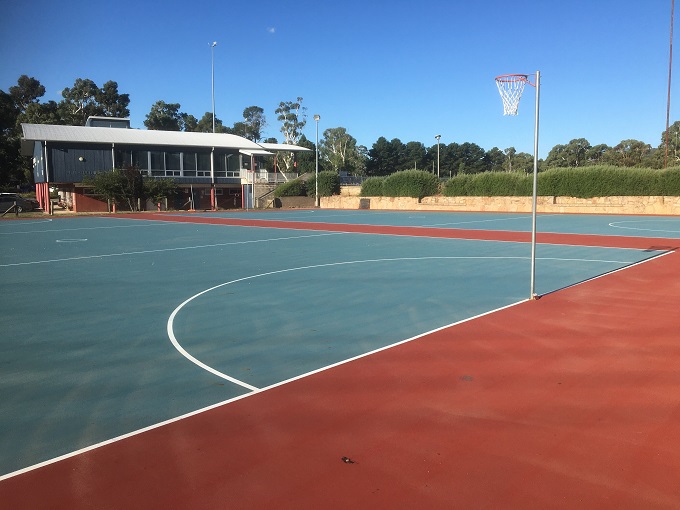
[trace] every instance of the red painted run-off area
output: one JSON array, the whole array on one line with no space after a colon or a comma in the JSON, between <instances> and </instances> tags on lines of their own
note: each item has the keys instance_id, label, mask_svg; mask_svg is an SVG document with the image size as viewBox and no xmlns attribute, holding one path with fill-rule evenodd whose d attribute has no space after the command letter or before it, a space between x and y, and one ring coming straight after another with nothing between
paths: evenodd
<instances>
[{"instance_id":1,"label":"red painted run-off area","mask_svg":"<svg viewBox=\"0 0 680 510\"><path fill-rule=\"evenodd\" d=\"M678 307L680 300L680 255L675 252L619 272L484 316L375 354L0 482L1 508L184 508L237 509L592 508L633 509L680 508L680 341ZM591 244L617 246L642 243L635 247L667 246L675 241L597 237ZM589 244L589 237L541 234L538 242ZM390 233L411 229L341 225L337 230ZM474 232L506 240L516 233ZM451 238L468 231L448 231Z\"/></svg>"}]
</instances>

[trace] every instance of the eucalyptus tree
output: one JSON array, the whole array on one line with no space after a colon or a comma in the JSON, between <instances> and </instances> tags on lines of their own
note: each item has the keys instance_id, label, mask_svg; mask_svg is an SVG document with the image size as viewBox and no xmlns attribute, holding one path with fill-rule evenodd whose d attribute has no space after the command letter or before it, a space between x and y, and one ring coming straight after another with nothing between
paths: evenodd
<instances>
[{"instance_id":1,"label":"eucalyptus tree","mask_svg":"<svg viewBox=\"0 0 680 510\"><path fill-rule=\"evenodd\" d=\"M357 151L357 140L348 133L345 127L327 128L323 133L323 138L319 144L319 151L322 158L329 163L330 170L337 172L343 170L351 172L358 159L359 155Z\"/></svg>"},{"instance_id":2,"label":"eucalyptus tree","mask_svg":"<svg viewBox=\"0 0 680 510\"><path fill-rule=\"evenodd\" d=\"M283 135L285 144L291 144L296 145L299 141L302 135L302 131L306 123L306 108L301 105L303 98L299 96L296 101L291 101L281 102L275 112L277 115L277 120L281 122L281 126L280 130ZM281 152L278 159L282 165L285 171L290 171L293 165L294 156L292 152Z\"/></svg>"},{"instance_id":3,"label":"eucalyptus tree","mask_svg":"<svg viewBox=\"0 0 680 510\"><path fill-rule=\"evenodd\" d=\"M243 113L244 137L254 142L259 142L262 137L262 131L266 128L267 123L263 108L256 106L251 106L244 109Z\"/></svg>"},{"instance_id":4,"label":"eucalyptus tree","mask_svg":"<svg viewBox=\"0 0 680 510\"><path fill-rule=\"evenodd\" d=\"M147 129L152 130L177 131L182 131L185 124L184 115L180 110L181 106L179 103L169 103L159 100L151 106L150 112L146 116L144 123Z\"/></svg>"},{"instance_id":5,"label":"eucalyptus tree","mask_svg":"<svg viewBox=\"0 0 680 510\"><path fill-rule=\"evenodd\" d=\"M17 81L17 85L9 87L8 91L10 97L19 113L25 111L30 104L38 103L40 97L44 95L46 91L45 87L36 79L22 74Z\"/></svg>"},{"instance_id":6,"label":"eucalyptus tree","mask_svg":"<svg viewBox=\"0 0 680 510\"><path fill-rule=\"evenodd\" d=\"M545 167L581 167L588 163L588 155L592 149L590 142L584 138L572 139L568 144L559 144L553 147L546 158L545 163Z\"/></svg>"},{"instance_id":7,"label":"eucalyptus tree","mask_svg":"<svg viewBox=\"0 0 680 510\"><path fill-rule=\"evenodd\" d=\"M95 82L89 79L77 78L74 83L73 87L67 87L62 90L62 99L59 103L59 110L63 123L73 125L84 125L89 116L129 117L130 113L128 107L130 102L129 95L119 93L116 81L107 81L102 88L98 87Z\"/></svg>"},{"instance_id":8,"label":"eucalyptus tree","mask_svg":"<svg viewBox=\"0 0 680 510\"><path fill-rule=\"evenodd\" d=\"M668 166L673 166L680 165L680 121L675 121L669 128L667 137L665 129L661 134L661 142L658 148L658 155L659 163L657 166L662 167L666 158L666 145L668 145L668 155L667 162Z\"/></svg>"},{"instance_id":9,"label":"eucalyptus tree","mask_svg":"<svg viewBox=\"0 0 680 510\"><path fill-rule=\"evenodd\" d=\"M626 139L628 140L623 140L613 148L611 152L614 154L616 163L620 166L630 167L641 166L644 159L651 151L651 146L641 141L633 139Z\"/></svg>"},{"instance_id":10,"label":"eucalyptus tree","mask_svg":"<svg viewBox=\"0 0 680 510\"><path fill-rule=\"evenodd\" d=\"M202 118L198 121L196 125L192 131L200 132L205 133L213 133L213 117L211 112L205 112ZM229 132L229 129L223 125L223 121L215 116L215 133L225 133Z\"/></svg>"},{"instance_id":11,"label":"eucalyptus tree","mask_svg":"<svg viewBox=\"0 0 680 510\"><path fill-rule=\"evenodd\" d=\"M21 186L32 183L32 164L30 159L21 156L20 147L20 142L22 134L21 122L37 123L56 120L49 112L55 109L56 103L51 102L47 108L38 101L45 93L45 87L35 78L22 75L17 79L17 84L8 88L7 92L0 90L0 187L9 187L15 190L17 185Z\"/></svg>"}]
</instances>

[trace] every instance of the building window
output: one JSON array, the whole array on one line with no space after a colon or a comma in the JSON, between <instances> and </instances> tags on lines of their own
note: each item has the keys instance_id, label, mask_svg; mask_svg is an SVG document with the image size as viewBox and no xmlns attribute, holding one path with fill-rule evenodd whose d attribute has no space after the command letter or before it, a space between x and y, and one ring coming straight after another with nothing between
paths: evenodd
<instances>
[{"instance_id":1,"label":"building window","mask_svg":"<svg viewBox=\"0 0 680 510\"><path fill-rule=\"evenodd\" d=\"M132 165L137 167L141 170L145 171L149 169L149 163L148 158L149 154L148 151L132 151Z\"/></svg>"},{"instance_id":2,"label":"building window","mask_svg":"<svg viewBox=\"0 0 680 510\"><path fill-rule=\"evenodd\" d=\"M210 153L197 153L197 176L210 177Z\"/></svg>"},{"instance_id":3,"label":"building window","mask_svg":"<svg viewBox=\"0 0 680 510\"><path fill-rule=\"evenodd\" d=\"M124 168L133 165L132 156L132 151L125 149L120 149L116 148L114 151L115 164L115 168Z\"/></svg>"},{"instance_id":4,"label":"building window","mask_svg":"<svg viewBox=\"0 0 680 510\"><path fill-rule=\"evenodd\" d=\"M164 152L160 151L150 151L150 167L152 171L165 170Z\"/></svg>"},{"instance_id":5,"label":"building window","mask_svg":"<svg viewBox=\"0 0 680 510\"><path fill-rule=\"evenodd\" d=\"M166 170L178 171L181 170L181 152L166 152L165 156Z\"/></svg>"},{"instance_id":6,"label":"building window","mask_svg":"<svg viewBox=\"0 0 680 510\"><path fill-rule=\"evenodd\" d=\"M194 152L185 152L184 155L184 162L183 160L184 166L184 170L195 171L196 171L196 153Z\"/></svg>"}]
</instances>

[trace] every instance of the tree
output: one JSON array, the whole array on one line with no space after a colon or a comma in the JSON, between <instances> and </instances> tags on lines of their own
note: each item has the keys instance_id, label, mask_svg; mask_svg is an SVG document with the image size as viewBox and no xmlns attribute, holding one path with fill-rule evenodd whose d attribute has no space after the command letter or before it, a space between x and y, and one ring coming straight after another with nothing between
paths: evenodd
<instances>
[{"instance_id":1,"label":"tree","mask_svg":"<svg viewBox=\"0 0 680 510\"><path fill-rule=\"evenodd\" d=\"M643 158L649 154L651 150L651 146L641 141L632 139L622 141L617 145L611 151L615 157L616 164L627 167L640 166L643 160Z\"/></svg>"},{"instance_id":2,"label":"tree","mask_svg":"<svg viewBox=\"0 0 680 510\"><path fill-rule=\"evenodd\" d=\"M319 144L319 151L322 158L329 163L330 169L336 172L343 170L348 171L352 171L355 162L358 160L357 143L356 139L349 134L344 127L326 129L323 133L323 138Z\"/></svg>"},{"instance_id":3,"label":"tree","mask_svg":"<svg viewBox=\"0 0 680 510\"><path fill-rule=\"evenodd\" d=\"M278 115L277 119L282 123L280 130L284 137L284 143L289 144L297 144L302 135L302 131L306 123L306 107L301 107L302 97L298 97L296 102L289 101L280 103L279 107L274 111Z\"/></svg>"},{"instance_id":4,"label":"tree","mask_svg":"<svg viewBox=\"0 0 680 510\"><path fill-rule=\"evenodd\" d=\"M428 170L428 152L423 143L411 141L406 144L403 148L403 159L399 165L399 170L409 170L411 169Z\"/></svg>"},{"instance_id":5,"label":"tree","mask_svg":"<svg viewBox=\"0 0 680 510\"><path fill-rule=\"evenodd\" d=\"M144 181L139 169L133 166L127 166L121 169L115 169L111 171L102 171L98 172L93 176L85 179L85 182L92 187L96 193L112 203L126 203L131 211L137 210L138 201L145 199L145 190Z\"/></svg>"},{"instance_id":6,"label":"tree","mask_svg":"<svg viewBox=\"0 0 680 510\"><path fill-rule=\"evenodd\" d=\"M108 81L97 91L96 98L98 105L98 115L110 117L125 118L130 117L130 112L128 108L130 101L129 94L120 94L118 91L118 84L114 81Z\"/></svg>"},{"instance_id":7,"label":"tree","mask_svg":"<svg viewBox=\"0 0 680 510\"><path fill-rule=\"evenodd\" d=\"M506 158L506 160L505 167L508 172L512 172L513 170L513 160L516 154L516 150L513 146L509 148L505 148L503 152Z\"/></svg>"},{"instance_id":8,"label":"tree","mask_svg":"<svg viewBox=\"0 0 680 510\"><path fill-rule=\"evenodd\" d=\"M182 130L189 132L196 132L198 129L198 121L195 116L185 113L180 113L182 124Z\"/></svg>"},{"instance_id":9,"label":"tree","mask_svg":"<svg viewBox=\"0 0 680 510\"><path fill-rule=\"evenodd\" d=\"M389 142L385 137L380 137L368 152L369 158L366 165L366 174L372 176L381 176L388 175L396 171L402 160L401 154L403 151L403 145L400 140L396 138Z\"/></svg>"},{"instance_id":10,"label":"tree","mask_svg":"<svg viewBox=\"0 0 680 510\"><path fill-rule=\"evenodd\" d=\"M280 129L284 137L284 143L296 145L299 141L302 135L302 131L306 123L306 107L301 107L302 97L298 97L296 102L289 101L280 103L279 107L274 111L278 116L277 118L282 124ZM289 171L292 166L293 160L293 153L281 152L279 159L285 171Z\"/></svg>"},{"instance_id":11,"label":"tree","mask_svg":"<svg viewBox=\"0 0 680 510\"><path fill-rule=\"evenodd\" d=\"M167 103L160 100L152 105L150 112L146 115L146 119L143 124L150 130L178 131L182 131L185 124L183 116L186 115L179 111L181 106L179 103Z\"/></svg>"},{"instance_id":12,"label":"tree","mask_svg":"<svg viewBox=\"0 0 680 510\"><path fill-rule=\"evenodd\" d=\"M229 134L232 134L237 136L246 137L246 126L244 122L235 122L232 128L228 128L227 130Z\"/></svg>"},{"instance_id":13,"label":"tree","mask_svg":"<svg viewBox=\"0 0 680 510\"><path fill-rule=\"evenodd\" d=\"M587 165L594 165L601 164L605 162L605 155L612 149L605 144L599 144L591 147L586 153Z\"/></svg>"},{"instance_id":14,"label":"tree","mask_svg":"<svg viewBox=\"0 0 680 510\"><path fill-rule=\"evenodd\" d=\"M18 78L17 85L9 87L8 92L0 91L0 187L7 188L11 186L14 191L19 186L32 183L32 166L30 158L21 157L20 142L22 134L20 123L30 121L25 114L27 110L31 112L41 111L41 106L38 101L45 94L45 89L37 79L23 75Z\"/></svg>"},{"instance_id":15,"label":"tree","mask_svg":"<svg viewBox=\"0 0 680 510\"><path fill-rule=\"evenodd\" d=\"M25 75L21 75L18 80L16 86L13 86L8 89L10 95L16 107L20 111L24 111L28 108L29 104L37 103L39 98L45 94L45 87L36 79Z\"/></svg>"},{"instance_id":16,"label":"tree","mask_svg":"<svg viewBox=\"0 0 680 510\"><path fill-rule=\"evenodd\" d=\"M267 125L266 118L264 114L264 110L258 106L251 106L244 109L243 113L244 137L255 142L259 142L262 137L262 132ZM298 98L298 102L302 100L302 98Z\"/></svg>"},{"instance_id":17,"label":"tree","mask_svg":"<svg viewBox=\"0 0 680 510\"><path fill-rule=\"evenodd\" d=\"M584 138L571 140L567 145L556 145L549 153L545 161L546 167L580 167L587 163L588 159L588 155L592 149L591 144Z\"/></svg>"},{"instance_id":18,"label":"tree","mask_svg":"<svg viewBox=\"0 0 680 510\"><path fill-rule=\"evenodd\" d=\"M154 203L158 204L164 199L169 197L177 192L175 180L163 177L159 178L148 177L144 177L143 182L143 189L144 197L151 199Z\"/></svg>"},{"instance_id":19,"label":"tree","mask_svg":"<svg viewBox=\"0 0 680 510\"><path fill-rule=\"evenodd\" d=\"M63 99L59 104L59 112L64 124L84 126L89 116L129 117L130 112L128 108L130 101L128 94L119 94L118 85L116 81L107 81L101 89L90 79L77 78L74 83L73 87L63 89L62 94Z\"/></svg>"},{"instance_id":20,"label":"tree","mask_svg":"<svg viewBox=\"0 0 680 510\"><path fill-rule=\"evenodd\" d=\"M213 118L211 112L205 112L204 116L197 122L196 126L192 129L185 129L188 131L192 131L206 133L213 133ZM230 130L224 126L222 120L218 119L220 118L215 117L215 133L226 133Z\"/></svg>"},{"instance_id":21,"label":"tree","mask_svg":"<svg viewBox=\"0 0 680 510\"><path fill-rule=\"evenodd\" d=\"M310 151L299 152L297 158L298 168L299 174L308 173L314 173L316 168L316 157L315 150L316 148L314 143L306 138L303 134L296 145L310 149ZM320 161L320 171L323 167L323 161ZM273 158L270 158L273 166ZM274 141L268 143L276 143L275 139ZM278 156L277 159L277 164L278 162Z\"/></svg>"},{"instance_id":22,"label":"tree","mask_svg":"<svg viewBox=\"0 0 680 510\"><path fill-rule=\"evenodd\" d=\"M675 122L669 126L667 138L665 130L661 133L661 142L658 148L658 156L660 160L658 167L661 168L666 158L666 150L667 140L668 138L668 166L672 166L680 164L680 121Z\"/></svg>"},{"instance_id":23,"label":"tree","mask_svg":"<svg viewBox=\"0 0 680 510\"><path fill-rule=\"evenodd\" d=\"M505 153L498 148L494 147L485 153L484 159L486 167L486 171L501 171L505 170L506 157Z\"/></svg>"}]
</instances>

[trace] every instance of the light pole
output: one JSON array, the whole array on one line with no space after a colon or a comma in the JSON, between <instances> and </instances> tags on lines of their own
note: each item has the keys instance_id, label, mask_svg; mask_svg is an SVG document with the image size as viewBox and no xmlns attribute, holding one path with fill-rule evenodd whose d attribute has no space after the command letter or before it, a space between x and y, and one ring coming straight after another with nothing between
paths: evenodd
<instances>
[{"instance_id":1,"label":"light pole","mask_svg":"<svg viewBox=\"0 0 680 510\"><path fill-rule=\"evenodd\" d=\"M435 136L435 137L437 141L437 177L440 178L440 141L441 135L439 134Z\"/></svg>"},{"instance_id":2,"label":"light pole","mask_svg":"<svg viewBox=\"0 0 680 510\"><path fill-rule=\"evenodd\" d=\"M215 41L210 44L211 48L211 64L212 86L212 123L213 133L215 133L215 107L214 84L214 49L218 42Z\"/></svg>"},{"instance_id":3,"label":"light pole","mask_svg":"<svg viewBox=\"0 0 680 510\"><path fill-rule=\"evenodd\" d=\"M320 207L320 202L318 188L318 179L319 157L319 150L318 146L319 142L319 137L318 133L319 127L320 115L316 114L313 117L316 123L316 154L315 161L316 159L315 182L315 194L316 208Z\"/></svg>"},{"instance_id":4,"label":"light pole","mask_svg":"<svg viewBox=\"0 0 680 510\"><path fill-rule=\"evenodd\" d=\"M215 133L215 106L214 83L214 49L218 42L214 41L210 43L211 51L211 85L212 107L212 132ZM210 193L211 209L216 211L217 205L215 188L214 167L214 147L211 156L211 180Z\"/></svg>"}]
</instances>

